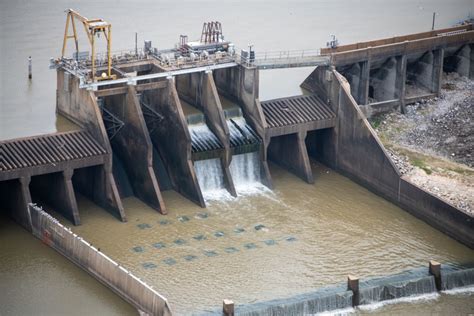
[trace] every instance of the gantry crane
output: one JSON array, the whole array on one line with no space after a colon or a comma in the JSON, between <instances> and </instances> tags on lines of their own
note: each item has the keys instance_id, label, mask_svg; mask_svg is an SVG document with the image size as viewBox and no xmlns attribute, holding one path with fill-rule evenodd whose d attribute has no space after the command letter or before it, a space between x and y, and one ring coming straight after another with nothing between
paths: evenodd
<instances>
[{"instance_id":1,"label":"gantry crane","mask_svg":"<svg viewBox=\"0 0 474 316\"><path fill-rule=\"evenodd\" d=\"M77 12L71 9L66 10L67 15L62 52L62 59L64 56L68 39L73 38L75 42L76 54L79 54L79 49L77 33L75 22L75 18L81 21L83 25L91 46L91 77L92 81L114 79L117 77L111 73L112 68L111 49L111 24L101 19L89 19L81 15ZM96 77L95 42L95 36L99 37L102 32L107 42L107 73L102 73L101 76ZM73 34L69 36L69 24L72 25Z\"/></svg>"}]
</instances>

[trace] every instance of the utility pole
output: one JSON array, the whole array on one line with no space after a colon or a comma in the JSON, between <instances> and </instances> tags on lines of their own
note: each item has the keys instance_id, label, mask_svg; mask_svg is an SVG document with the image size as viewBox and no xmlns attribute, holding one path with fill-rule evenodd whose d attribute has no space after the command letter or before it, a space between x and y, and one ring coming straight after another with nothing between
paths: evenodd
<instances>
[{"instance_id":1,"label":"utility pole","mask_svg":"<svg viewBox=\"0 0 474 316\"><path fill-rule=\"evenodd\" d=\"M137 39L137 32L135 32L135 55L138 56L138 52Z\"/></svg>"},{"instance_id":2,"label":"utility pole","mask_svg":"<svg viewBox=\"0 0 474 316\"><path fill-rule=\"evenodd\" d=\"M28 77L31 81L32 77L32 58L30 55L28 58Z\"/></svg>"},{"instance_id":3,"label":"utility pole","mask_svg":"<svg viewBox=\"0 0 474 316\"><path fill-rule=\"evenodd\" d=\"M433 12L432 25L432 30L434 30L435 24L435 22L436 12Z\"/></svg>"}]
</instances>

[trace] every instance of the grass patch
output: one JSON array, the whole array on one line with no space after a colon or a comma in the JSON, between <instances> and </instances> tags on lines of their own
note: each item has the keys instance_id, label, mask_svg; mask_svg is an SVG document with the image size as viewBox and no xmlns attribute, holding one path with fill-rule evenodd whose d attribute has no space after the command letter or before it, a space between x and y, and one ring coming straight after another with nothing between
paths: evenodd
<instances>
[{"instance_id":1,"label":"grass patch","mask_svg":"<svg viewBox=\"0 0 474 316\"><path fill-rule=\"evenodd\" d=\"M432 172L431 167L427 166L424 160L417 158L413 158L415 159L411 159L411 163L412 165L417 167L425 171L425 173L429 175L433 173Z\"/></svg>"},{"instance_id":2,"label":"grass patch","mask_svg":"<svg viewBox=\"0 0 474 316\"><path fill-rule=\"evenodd\" d=\"M383 120L383 117L381 116L377 116L373 117L370 121L371 126L375 129L377 129L379 127Z\"/></svg>"},{"instance_id":3,"label":"grass patch","mask_svg":"<svg viewBox=\"0 0 474 316\"><path fill-rule=\"evenodd\" d=\"M407 156L411 164L425 171L429 175L436 171L436 173L444 173L448 171L454 172L460 175L467 176L474 176L474 170L466 166L447 160L443 158L429 155L418 152L405 147L399 146L395 144L388 141L383 141L384 146L387 148L397 152L402 155Z\"/></svg>"}]
</instances>

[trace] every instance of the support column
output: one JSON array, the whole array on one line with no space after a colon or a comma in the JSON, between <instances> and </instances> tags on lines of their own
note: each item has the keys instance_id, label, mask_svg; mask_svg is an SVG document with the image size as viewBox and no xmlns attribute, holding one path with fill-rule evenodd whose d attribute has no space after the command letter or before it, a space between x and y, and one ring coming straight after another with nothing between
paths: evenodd
<instances>
[{"instance_id":1,"label":"support column","mask_svg":"<svg viewBox=\"0 0 474 316\"><path fill-rule=\"evenodd\" d=\"M63 205L64 211L67 215L68 219L72 221L76 225L80 225L80 219L77 202L75 195L73 186L72 182L72 178L74 171L73 169L67 169L62 172L62 177L64 193L63 191L62 194L64 196Z\"/></svg>"},{"instance_id":2,"label":"support column","mask_svg":"<svg viewBox=\"0 0 474 316\"><path fill-rule=\"evenodd\" d=\"M0 211L5 211L7 215L11 217L16 222L26 229L31 231L31 225L28 214L27 205L31 202L31 198L29 188L30 176L20 177L22 178L4 181L0 181Z\"/></svg>"},{"instance_id":3,"label":"support column","mask_svg":"<svg viewBox=\"0 0 474 316\"><path fill-rule=\"evenodd\" d=\"M271 159L286 168L305 181L310 184L314 184L314 180L305 142L307 131L302 131L297 133L275 137L273 137L268 148L268 152Z\"/></svg>"},{"instance_id":4,"label":"support column","mask_svg":"<svg viewBox=\"0 0 474 316\"><path fill-rule=\"evenodd\" d=\"M433 51L433 61L432 82L433 80L432 87L432 92L439 96L441 91L441 85L443 70L444 53L444 49L438 49Z\"/></svg>"},{"instance_id":5,"label":"support column","mask_svg":"<svg viewBox=\"0 0 474 316\"><path fill-rule=\"evenodd\" d=\"M474 79L474 44L470 44L470 62L469 77L470 79Z\"/></svg>"},{"instance_id":6,"label":"support column","mask_svg":"<svg viewBox=\"0 0 474 316\"><path fill-rule=\"evenodd\" d=\"M43 202L52 207L54 211L61 214L75 225L80 225L80 220L77 203L72 182L73 173L74 173L73 169L66 169L64 171L36 176L33 177L30 184L31 191L34 199L39 198L38 202Z\"/></svg>"},{"instance_id":7,"label":"support column","mask_svg":"<svg viewBox=\"0 0 474 316\"><path fill-rule=\"evenodd\" d=\"M399 100L401 113L405 114L406 113L405 104L405 95L406 79L407 61L407 57L405 54L396 58L397 62L396 70L397 72L396 80L395 95Z\"/></svg>"},{"instance_id":8,"label":"support column","mask_svg":"<svg viewBox=\"0 0 474 316\"><path fill-rule=\"evenodd\" d=\"M226 188L233 197L237 196L236 190L231 175L229 168L232 157L230 149L230 134L215 83L211 72L207 72L203 74L204 80L202 89L201 104L208 123L209 127L222 143L224 147L224 155L221 159L222 168L224 177L224 181Z\"/></svg>"},{"instance_id":9,"label":"support column","mask_svg":"<svg viewBox=\"0 0 474 316\"><path fill-rule=\"evenodd\" d=\"M370 58L369 60L359 63L361 64L360 68L361 68L358 93L357 102L360 105L367 105L368 103L369 90L370 72Z\"/></svg>"},{"instance_id":10,"label":"support column","mask_svg":"<svg viewBox=\"0 0 474 316\"><path fill-rule=\"evenodd\" d=\"M145 101L151 108L162 116L166 118L160 122L151 136L151 140L164 162L174 190L180 193L202 207L206 207L194 169L191 153L191 138L188 127L175 86L174 79L171 77L167 79L167 88L144 91L142 95Z\"/></svg>"}]
</instances>

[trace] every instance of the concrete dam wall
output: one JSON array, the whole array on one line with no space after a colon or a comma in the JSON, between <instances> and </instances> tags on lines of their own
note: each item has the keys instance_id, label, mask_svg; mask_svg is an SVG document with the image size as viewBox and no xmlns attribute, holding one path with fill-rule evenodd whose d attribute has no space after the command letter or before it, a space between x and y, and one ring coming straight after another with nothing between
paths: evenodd
<instances>
[{"instance_id":1,"label":"concrete dam wall","mask_svg":"<svg viewBox=\"0 0 474 316\"><path fill-rule=\"evenodd\" d=\"M399 206L443 232L472 248L474 247L474 223L471 216L400 177L399 172L385 151L383 146L368 122L365 116L350 93L350 86L346 79L335 70L328 67L319 67L306 79L302 86L316 93L326 100L338 117L336 128L314 133L308 136L307 143L310 154L326 164L395 204Z\"/></svg>"}]
</instances>

